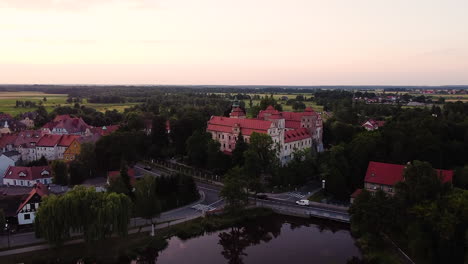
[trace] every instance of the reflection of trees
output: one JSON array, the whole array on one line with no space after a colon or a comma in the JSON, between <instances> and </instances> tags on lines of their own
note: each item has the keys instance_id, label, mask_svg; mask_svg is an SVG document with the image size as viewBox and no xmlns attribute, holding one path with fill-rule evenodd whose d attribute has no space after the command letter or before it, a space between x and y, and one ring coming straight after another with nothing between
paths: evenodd
<instances>
[{"instance_id":1,"label":"reflection of trees","mask_svg":"<svg viewBox=\"0 0 468 264\"><path fill-rule=\"evenodd\" d=\"M220 239L219 244L223 246L222 255L227 259L229 264L243 264L243 257L248 255L244 251L248 246L259 244L262 242L267 242L279 236L280 234L283 221L278 221L278 219L269 220L271 221L261 221L253 223L248 223L241 227L234 227L228 232L223 232L219 234Z\"/></svg>"},{"instance_id":2,"label":"reflection of trees","mask_svg":"<svg viewBox=\"0 0 468 264\"><path fill-rule=\"evenodd\" d=\"M242 264L243 262L242 257L248 255L244 251L250 244L245 236L245 232L240 228L236 227L232 227L230 232L223 232L219 234L220 239L219 244L223 246L222 255L227 259L229 264Z\"/></svg>"}]
</instances>

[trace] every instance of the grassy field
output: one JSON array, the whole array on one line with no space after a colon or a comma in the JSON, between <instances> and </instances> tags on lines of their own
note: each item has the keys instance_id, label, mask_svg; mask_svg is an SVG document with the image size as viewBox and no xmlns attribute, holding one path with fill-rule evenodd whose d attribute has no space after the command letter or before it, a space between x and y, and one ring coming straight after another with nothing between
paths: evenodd
<instances>
[{"instance_id":1,"label":"grassy field","mask_svg":"<svg viewBox=\"0 0 468 264\"><path fill-rule=\"evenodd\" d=\"M313 95L309 93L302 93L304 94L296 93L284 93L280 94L273 94L273 98L277 100L278 103L282 105L283 109L283 111L295 111L292 109L292 105L286 105L286 100L282 100L280 99L284 96L288 97L288 99L295 99L297 95L302 95L308 98L312 97ZM314 102L307 101L303 101L307 108L308 107L312 107L316 112L322 112L323 110L323 106L318 105ZM257 94L248 93L252 98L254 95L258 95L262 97L269 96L272 94L264 93L255 93ZM246 109L248 114L249 112L249 101L251 100L242 100L245 104ZM252 105L255 106L260 104L260 100L252 100ZM222 93L217 93L220 94L224 94Z\"/></svg>"},{"instance_id":2,"label":"grassy field","mask_svg":"<svg viewBox=\"0 0 468 264\"><path fill-rule=\"evenodd\" d=\"M16 107L16 101L28 101L35 102L38 106L40 101L49 113L56 107L59 106L70 106L74 105L66 102L68 95L66 94L47 94L40 92L0 92L0 112L7 113L13 116L23 113L35 110L37 108L30 108ZM116 110L120 112L123 112L125 108L128 108L138 103L107 104L97 104L87 103L86 101L82 104L95 109L98 111L104 112L107 110ZM43 101L44 97L46 97L47 101Z\"/></svg>"}]
</instances>

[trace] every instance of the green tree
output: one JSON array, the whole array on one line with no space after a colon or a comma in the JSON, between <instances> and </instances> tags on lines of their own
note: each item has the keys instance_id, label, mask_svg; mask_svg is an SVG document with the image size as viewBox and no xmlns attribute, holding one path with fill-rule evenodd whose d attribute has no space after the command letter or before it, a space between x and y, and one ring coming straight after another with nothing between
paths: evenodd
<instances>
[{"instance_id":1,"label":"green tree","mask_svg":"<svg viewBox=\"0 0 468 264\"><path fill-rule=\"evenodd\" d=\"M94 241L98 241L110 237L113 233L122 236L126 236L128 231L128 226L132 209L132 204L130 199L126 196L122 194L100 192L96 192L94 187L87 188L83 186L77 186L62 196L50 195L45 197L42 202L36 214L35 222L36 234L43 238L51 244L60 245L70 238L70 232L78 232L83 234L84 240L88 243Z\"/></svg>"},{"instance_id":2,"label":"green tree","mask_svg":"<svg viewBox=\"0 0 468 264\"><path fill-rule=\"evenodd\" d=\"M190 164L191 164L197 167L205 167L206 163L207 149L207 144L211 138L211 134L203 131L195 131L187 140L187 153Z\"/></svg>"},{"instance_id":3,"label":"green tree","mask_svg":"<svg viewBox=\"0 0 468 264\"><path fill-rule=\"evenodd\" d=\"M166 129L166 119L161 116L157 116L153 118L152 122L152 126L151 137L152 143L150 151L152 157L156 158L160 158L164 157L164 155L169 143L168 136Z\"/></svg>"},{"instance_id":4,"label":"green tree","mask_svg":"<svg viewBox=\"0 0 468 264\"><path fill-rule=\"evenodd\" d=\"M127 190L126 193L127 195L132 196L132 192L133 186L132 188L130 176L128 173L128 168L125 162L123 160L121 166L120 170L119 177L122 181Z\"/></svg>"},{"instance_id":5,"label":"green tree","mask_svg":"<svg viewBox=\"0 0 468 264\"><path fill-rule=\"evenodd\" d=\"M65 162L58 160L54 160L51 164L53 176L54 183L56 184L63 185L67 185L68 183L68 171L67 166L65 163Z\"/></svg>"},{"instance_id":6,"label":"green tree","mask_svg":"<svg viewBox=\"0 0 468 264\"><path fill-rule=\"evenodd\" d=\"M82 143L80 147L80 153L77 157L77 160L81 162L82 165L83 163L83 172L85 172L84 178L91 178L95 177L96 173L97 165L96 160L95 145L91 143Z\"/></svg>"},{"instance_id":7,"label":"green tree","mask_svg":"<svg viewBox=\"0 0 468 264\"><path fill-rule=\"evenodd\" d=\"M427 200L433 200L437 199L446 192L450 184L443 184L441 176L432 167L429 162L413 161L412 163L407 165L404 171L404 181L400 182L396 185L396 195L409 205L412 205Z\"/></svg>"},{"instance_id":8,"label":"green tree","mask_svg":"<svg viewBox=\"0 0 468 264\"><path fill-rule=\"evenodd\" d=\"M73 185L81 184L86 178L87 172L85 165L80 161L78 160L74 160L69 163L69 171L70 179L69 183Z\"/></svg>"},{"instance_id":9,"label":"green tree","mask_svg":"<svg viewBox=\"0 0 468 264\"><path fill-rule=\"evenodd\" d=\"M142 179L136 183L135 192L135 205L138 216L150 221L152 227L151 236L154 236L154 223L153 218L158 217L161 212L161 206L156 194L155 181L154 177L147 175L145 175L143 179Z\"/></svg>"},{"instance_id":10,"label":"green tree","mask_svg":"<svg viewBox=\"0 0 468 264\"><path fill-rule=\"evenodd\" d=\"M232 160L233 166L237 166L242 167L244 164L244 156L245 150L246 152L248 148L248 144L245 142L244 137L242 134L242 132L241 131L237 137L235 148L232 153Z\"/></svg>"},{"instance_id":11,"label":"green tree","mask_svg":"<svg viewBox=\"0 0 468 264\"><path fill-rule=\"evenodd\" d=\"M248 201L247 183L244 178L242 169L238 167L234 167L234 168L227 172L224 177L224 185L219 195L224 198L226 202L226 210L231 213L235 213L241 210L247 205Z\"/></svg>"}]
</instances>

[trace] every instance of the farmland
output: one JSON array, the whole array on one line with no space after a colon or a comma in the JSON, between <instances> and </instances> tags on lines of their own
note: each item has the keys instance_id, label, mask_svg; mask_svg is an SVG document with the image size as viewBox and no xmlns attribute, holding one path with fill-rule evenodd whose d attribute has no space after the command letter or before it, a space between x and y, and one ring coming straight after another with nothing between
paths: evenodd
<instances>
[{"instance_id":1,"label":"farmland","mask_svg":"<svg viewBox=\"0 0 468 264\"><path fill-rule=\"evenodd\" d=\"M38 107L16 107L16 101L30 101L34 103L38 106L41 104L45 107L48 112L51 112L55 107L60 106L71 106L74 105L66 102L68 95L66 94L48 94L40 92L32 92L22 91L20 92L0 92L0 112L7 113L13 116L30 111L34 111ZM116 110L120 112L124 112L124 109L136 104L136 103L105 104L98 104L88 103L85 99L82 104L95 109L98 111L104 112L107 110ZM44 101L44 97L46 100Z\"/></svg>"}]
</instances>

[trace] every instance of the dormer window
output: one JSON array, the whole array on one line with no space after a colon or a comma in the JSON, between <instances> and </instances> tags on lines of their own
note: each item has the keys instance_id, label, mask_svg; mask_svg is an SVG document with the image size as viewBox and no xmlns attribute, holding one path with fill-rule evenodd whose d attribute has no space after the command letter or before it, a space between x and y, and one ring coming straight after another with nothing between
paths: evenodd
<instances>
[{"instance_id":1,"label":"dormer window","mask_svg":"<svg viewBox=\"0 0 468 264\"><path fill-rule=\"evenodd\" d=\"M27 175L23 172L21 172L20 171L19 176L24 177Z\"/></svg>"},{"instance_id":2,"label":"dormer window","mask_svg":"<svg viewBox=\"0 0 468 264\"><path fill-rule=\"evenodd\" d=\"M375 173L371 173L371 176L374 177L375 177Z\"/></svg>"}]
</instances>

